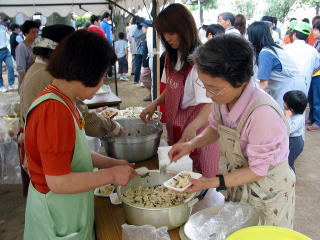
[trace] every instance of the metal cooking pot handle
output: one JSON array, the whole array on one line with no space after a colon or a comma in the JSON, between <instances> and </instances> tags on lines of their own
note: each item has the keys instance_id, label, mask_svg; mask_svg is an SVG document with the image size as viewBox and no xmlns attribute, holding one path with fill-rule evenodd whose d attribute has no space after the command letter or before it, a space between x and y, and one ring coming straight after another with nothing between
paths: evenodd
<instances>
[{"instance_id":1,"label":"metal cooking pot handle","mask_svg":"<svg viewBox=\"0 0 320 240\"><path fill-rule=\"evenodd\" d=\"M187 205L188 207L192 207L200 200L197 198L192 199L189 203L188 201Z\"/></svg>"},{"instance_id":2,"label":"metal cooking pot handle","mask_svg":"<svg viewBox=\"0 0 320 240\"><path fill-rule=\"evenodd\" d=\"M153 121L152 125L154 125L152 126L160 131L164 130L163 129L162 125L160 121Z\"/></svg>"},{"instance_id":3,"label":"metal cooking pot handle","mask_svg":"<svg viewBox=\"0 0 320 240\"><path fill-rule=\"evenodd\" d=\"M157 120L159 120L159 122L162 118L162 112L156 110L155 112L158 116Z\"/></svg>"}]
</instances>

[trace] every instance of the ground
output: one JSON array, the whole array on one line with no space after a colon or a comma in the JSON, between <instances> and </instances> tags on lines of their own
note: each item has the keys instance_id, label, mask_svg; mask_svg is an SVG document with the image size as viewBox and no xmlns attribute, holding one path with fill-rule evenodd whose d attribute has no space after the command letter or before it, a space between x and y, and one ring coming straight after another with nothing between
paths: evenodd
<instances>
[{"instance_id":1,"label":"ground","mask_svg":"<svg viewBox=\"0 0 320 240\"><path fill-rule=\"evenodd\" d=\"M319 223L320 215L320 174L319 176L320 162L319 158L320 154L319 140L320 138L320 131L316 132L306 132L306 138L305 149L301 156L297 159L296 166L297 183L296 186L296 203L295 222L294 229L299 232L305 234L314 240L319 239L320 233ZM22 196L21 191L21 185L0 185L0 240L18 240L22 239L24 222L25 200ZM121 109L131 106L145 106L149 103L141 100L148 95L147 89L134 85L132 81L125 82L121 81L119 84L119 95L122 100ZM108 83L113 87L113 82L108 79Z\"/></svg>"}]
</instances>

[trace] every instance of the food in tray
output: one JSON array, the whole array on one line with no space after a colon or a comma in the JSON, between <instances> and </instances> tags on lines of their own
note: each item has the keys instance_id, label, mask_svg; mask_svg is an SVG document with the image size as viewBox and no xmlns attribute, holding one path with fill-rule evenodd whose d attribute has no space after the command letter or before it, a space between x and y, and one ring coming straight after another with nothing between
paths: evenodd
<instances>
[{"instance_id":1,"label":"food in tray","mask_svg":"<svg viewBox=\"0 0 320 240\"><path fill-rule=\"evenodd\" d=\"M203 176L202 175L202 174L189 171L183 171L179 173L162 184L166 187L173 190L181 192L185 190L192 185L189 180L191 178L198 179Z\"/></svg>"},{"instance_id":2,"label":"food in tray","mask_svg":"<svg viewBox=\"0 0 320 240\"><path fill-rule=\"evenodd\" d=\"M104 195L108 195L112 194L115 188L113 185L109 184L104 186L103 186L99 188L99 192Z\"/></svg>"},{"instance_id":3,"label":"food in tray","mask_svg":"<svg viewBox=\"0 0 320 240\"><path fill-rule=\"evenodd\" d=\"M192 176L188 173L182 173L172 178L173 180L170 185L175 188L184 188L190 184L189 180L191 177Z\"/></svg>"},{"instance_id":4,"label":"food in tray","mask_svg":"<svg viewBox=\"0 0 320 240\"><path fill-rule=\"evenodd\" d=\"M126 191L123 195L129 202L135 205L142 207L151 207L149 208L158 207L167 207L179 205L183 203L187 199L192 195L189 193L175 193L171 191L167 188L159 185L160 186L148 187L141 187L141 186L136 189L130 189Z\"/></svg>"},{"instance_id":5,"label":"food in tray","mask_svg":"<svg viewBox=\"0 0 320 240\"><path fill-rule=\"evenodd\" d=\"M107 108L100 113L103 117L107 118L111 118L117 115L119 110L118 110L114 108Z\"/></svg>"}]
</instances>

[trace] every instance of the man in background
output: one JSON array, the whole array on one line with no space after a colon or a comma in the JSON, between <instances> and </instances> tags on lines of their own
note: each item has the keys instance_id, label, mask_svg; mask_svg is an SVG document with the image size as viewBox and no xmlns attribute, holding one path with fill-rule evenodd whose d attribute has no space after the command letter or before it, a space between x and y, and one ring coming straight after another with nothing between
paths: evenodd
<instances>
[{"instance_id":1,"label":"man in background","mask_svg":"<svg viewBox=\"0 0 320 240\"><path fill-rule=\"evenodd\" d=\"M8 43L7 33L8 29L7 28L3 23L1 16L0 19L0 92L5 92L8 90L4 85L2 74L2 61L6 64L8 72L8 75L9 89L17 89L17 87L14 83L14 71L11 53L7 47Z\"/></svg>"}]
</instances>

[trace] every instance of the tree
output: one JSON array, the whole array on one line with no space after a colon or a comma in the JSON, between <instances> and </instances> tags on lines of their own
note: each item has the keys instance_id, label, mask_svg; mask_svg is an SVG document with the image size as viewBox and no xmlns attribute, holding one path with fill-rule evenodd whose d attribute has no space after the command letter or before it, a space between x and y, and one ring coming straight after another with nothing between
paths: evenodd
<instances>
[{"instance_id":1,"label":"tree","mask_svg":"<svg viewBox=\"0 0 320 240\"><path fill-rule=\"evenodd\" d=\"M200 24L204 23L203 22L203 10L210 9L217 9L218 7L218 0L200 0ZM198 7L198 0L189 0L186 5L187 5L187 7L190 11L194 11L199 10Z\"/></svg>"},{"instance_id":2,"label":"tree","mask_svg":"<svg viewBox=\"0 0 320 240\"><path fill-rule=\"evenodd\" d=\"M296 1L297 0L266 0L266 1L268 5L264 13L265 13L265 15L277 17L278 19L279 20L283 22L285 18L289 12L291 8Z\"/></svg>"},{"instance_id":3,"label":"tree","mask_svg":"<svg viewBox=\"0 0 320 240\"><path fill-rule=\"evenodd\" d=\"M247 19L251 19L253 16L254 11L257 5L257 1L255 0L234 0L231 2L235 13L238 14L238 13L243 14L246 18Z\"/></svg>"},{"instance_id":4,"label":"tree","mask_svg":"<svg viewBox=\"0 0 320 240\"><path fill-rule=\"evenodd\" d=\"M299 0L299 4L302 5L307 5L311 7L314 7L316 12L316 15L319 15L320 5L320 0Z\"/></svg>"}]
</instances>

